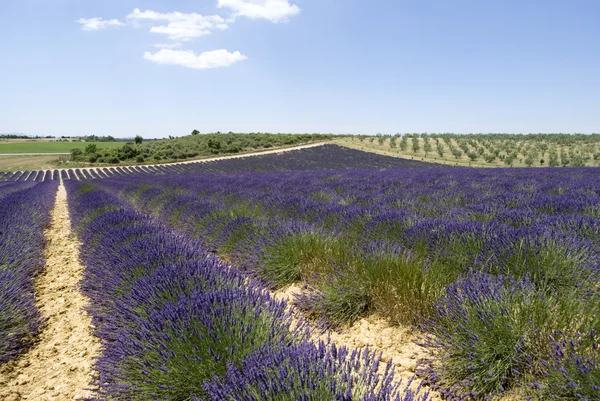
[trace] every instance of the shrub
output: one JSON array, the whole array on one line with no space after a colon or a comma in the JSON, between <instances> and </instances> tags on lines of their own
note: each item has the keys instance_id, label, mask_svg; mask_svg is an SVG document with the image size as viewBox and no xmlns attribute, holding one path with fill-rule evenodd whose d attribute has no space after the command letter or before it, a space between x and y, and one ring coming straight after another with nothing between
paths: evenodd
<instances>
[{"instance_id":1,"label":"shrub","mask_svg":"<svg viewBox=\"0 0 600 401\"><path fill-rule=\"evenodd\" d=\"M346 349L327 345L321 342L317 345L306 343L288 348L250 355L239 368L231 364L224 379L216 379L206 384L205 388L211 399L217 401L283 401L292 400L385 401L389 400L402 401L426 401L430 398L427 392L409 390L410 381L404 386L400 383L392 383L393 369L389 362L382 377L377 373L379 366L378 355L368 350L350 352Z\"/></svg>"},{"instance_id":2,"label":"shrub","mask_svg":"<svg viewBox=\"0 0 600 401\"><path fill-rule=\"evenodd\" d=\"M350 324L363 317L369 311L371 306L369 289L367 283L354 272L346 270L342 270L325 275L318 276L311 280L313 284L305 287L305 291L298 296L294 302L297 307L306 312L307 316L323 321L332 328Z\"/></svg>"},{"instance_id":3,"label":"shrub","mask_svg":"<svg viewBox=\"0 0 600 401\"><path fill-rule=\"evenodd\" d=\"M425 330L431 335L423 341L434 352L435 358L421 364L419 371L430 383L443 388L442 394L451 399L464 399L469 396L478 399L501 394L527 381L529 377L544 371L544 359L551 351L548 339L556 328L570 328L579 318L576 312L579 300L572 294L555 297L538 290L533 282L527 277L517 280L504 276L494 276L483 272L470 274L447 288L447 294L438 301L435 317L425 324ZM435 360L444 361L440 365Z\"/></svg>"},{"instance_id":4,"label":"shrub","mask_svg":"<svg viewBox=\"0 0 600 401\"><path fill-rule=\"evenodd\" d=\"M275 240L264 244L262 251L262 265L257 273L264 281L276 289L311 277L317 273L327 273L331 271L332 261L343 261L346 256L346 249L339 239L328 235L311 227L293 225L287 235L281 236L281 233L273 233L269 235Z\"/></svg>"}]
</instances>

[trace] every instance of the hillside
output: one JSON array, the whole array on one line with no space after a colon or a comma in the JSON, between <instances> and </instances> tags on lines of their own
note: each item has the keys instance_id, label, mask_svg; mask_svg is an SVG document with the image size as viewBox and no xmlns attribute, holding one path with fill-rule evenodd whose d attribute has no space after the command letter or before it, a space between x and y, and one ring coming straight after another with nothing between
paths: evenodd
<instances>
[{"instance_id":1,"label":"hillside","mask_svg":"<svg viewBox=\"0 0 600 401\"><path fill-rule=\"evenodd\" d=\"M371 136L359 135L336 138L337 143L357 149L407 158L451 165L481 167L567 167L600 166L600 135L563 134L437 134L404 134Z\"/></svg>"},{"instance_id":2,"label":"hillside","mask_svg":"<svg viewBox=\"0 0 600 401\"><path fill-rule=\"evenodd\" d=\"M76 162L110 164L161 163L179 161L211 156L232 154L280 147L300 145L314 142L331 140L333 135L311 134L275 134L255 133L241 134L235 133L197 134L195 130L193 135L157 141L137 143L127 143L116 149L102 149L92 146L86 147L83 151L79 150L72 151L72 161Z\"/></svg>"}]
</instances>

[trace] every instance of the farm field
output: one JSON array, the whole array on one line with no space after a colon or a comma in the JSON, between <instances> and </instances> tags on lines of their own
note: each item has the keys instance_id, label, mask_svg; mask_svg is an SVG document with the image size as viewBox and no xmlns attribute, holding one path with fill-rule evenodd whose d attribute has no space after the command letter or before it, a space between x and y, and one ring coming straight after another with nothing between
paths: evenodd
<instances>
[{"instance_id":1,"label":"farm field","mask_svg":"<svg viewBox=\"0 0 600 401\"><path fill-rule=\"evenodd\" d=\"M58 157L54 155L36 156L10 155L12 156L0 156L0 171L5 172L30 171L42 169L44 170L57 168L55 162Z\"/></svg>"},{"instance_id":2,"label":"farm field","mask_svg":"<svg viewBox=\"0 0 600 401\"><path fill-rule=\"evenodd\" d=\"M306 170L323 169L328 170L356 168L412 168L435 167L434 164L377 155L334 145L326 144L299 149L292 149L284 155L283 150L273 153L248 156L241 155L233 158L221 158L174 164L161 165L85 168L54 170L59 171L63 180L78 179L104 178L113 176L146 175L154 176L158 175L188 173L214 173ZM0 175L0 181L41 181L45 179L50 180L56 173L49 171L16 171Z\"/></svg>"},{"instance_id":3,"label":"farm field","mask_svg":"<svg viewBox=\"0 0 600 401\"><path fill-rule=\"evenodd\" d=\"M361 135L336 138L336 143L353 148L405 158L458 166L489 167L519 167L600 166L600 135L531 134L527 135L505 134L399 134L370 136Z\"/></svg>"},{"instance_id":4,"label":"farm field","mask_svg":"<svg viewBox=\"0 0 600 401\"><path fill-rule=\"evenodd\" d=\"M37 365L34 355L49 344L43 334L58 326L62 315L47 315L34 300L40 296L35 280L50 256L47 245L75 236L81 270L77 275L86 306L87 332L100 343L99 349L82 342L79 375L61 390L59 378L41 388L39 395L73 399L77 389L91 388L94 400L382 400L600 400L600 280L600 176L598 168L458 168L324 145L284 153L164 166L4 174L0 183L0 199L6 228L17 224L23 231L0 230L0 246L10 251L0 264L0 286L6 271L10 290L0 318L10 324L0 324L0 350L8 349L0 363L0 398L20 397L25 375L31 384L46 379L40 369L24 374L22 370ZM65 304L66 315L75 317L82 313L80 301ZM60 213L66 214L72 233L57 229Z\"/></svg>"},{"instance_id":5,"label":"farm field","mask_svg":"<svg viewBox=\"0 0 600 401\"><path fill-rule=\"evenodd\" d=\"M36 141L8 142L0 141L0 154L27 154L50 153L60 153L69 154L72 149L80 149L84 150L88 145L95 145L99 149L114 149L121 148L124 144L121 142L69 142L47 141Z\"/></svg>"}]
</instances>

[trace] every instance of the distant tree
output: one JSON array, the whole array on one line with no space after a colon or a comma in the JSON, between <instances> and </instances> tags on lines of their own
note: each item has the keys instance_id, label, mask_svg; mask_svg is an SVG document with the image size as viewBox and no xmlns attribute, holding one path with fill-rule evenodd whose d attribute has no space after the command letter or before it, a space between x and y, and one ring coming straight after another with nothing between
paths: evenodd
<instances>
[{"instance_id":1,"label":"distant tree","mask_svg":"<svg viewBox=\"0 0 600 401\"><path fill-rule=\"evenodd\" d=\"M72 160L77 160L83 155L83 151L81 149L77 148L70 150Z\"/></svg>"},{"instance_id":2,"label":"distant tree","mask_svg":"<svg viewBox=\"0 0 600 401\"><path fill-rule=\"evenodd\" d=\"M133 147L131 143L126 143L120 150L119 154L118 159L124 161L135 157L140 153L137 149Z\"/></svg>"},{"instance_id":3,"label":"distant tree","mask_svg":"<svg viewBox=\"0 0 600 401\"><path fill-rule=\"evenodd\" d=\"M575 167L581 167L585 166L588 159L587 157L579 153L575 154L574 154L571 159L571 165Z\"/></svg>"},{"instance_id":4,"label":"distant tree","mask_svg":"<svg viewBox=\"0 0 600 401\"><path fill-rule=\"evenodd\" d=\"M218 140L209 139L207 144L209 149L218 151L221 147L221 142Z\"/></svg>"},{"instance_id":5,"label":"distant tree","mask_svg":"<svg viewBox=\"0 0 600 401\"><path fill-rule=\"evenodd\" d=\"M137 135L134 140L135 142L135 144L142 144L143 140L143 138L139 135Z\"/></svg>"},{"instance_id":6,"label":"distant tree","mask_svg":"<svg viewBox=\"0 0 600 401\"><path fill-rule=\"evenodd\" d=\"M497 156L493 153L485 153L483 156L484 160L488 163L493 163L495 160Z\"/></svg>"},{"instance_id":7,"label":"distant tree","mask_svg":"<svg viewBox=\"0 0 600 401\"><path fill-rule=\"evenodd\" d=\"M516 157L514 153L513 153L506 155L504 159L504 163L509 166L512 166Z\"/></svg>"},{"instance_id":8,"label":"distant tree","mask_svg":"<svg viewBox=\"0 0 600 401\"><path fill-rule=\"evenodd\" d=\"M200 132L198 130L194 129L191 134L192 135L198 135Z\"/></svg>"},{"instance_id":9,"label":"distant tree","mask_svg":"<svg viewBox=\"0 0 600 401\"><path fill-rule=\"evenodd\" d=\"M467 155L471 161L476 161L479 156L478 153L474 152L470 151L472 152L468 152Z\"/></svg>"},{"instance_id":10,"label":"distant tree","mask_svg":"<svg viewBox=\"0 0 600 401\"><path fill-rule=\"evenodd\" d=\"M406 151L408 147L408 136L406 135L404 135L400 143L400 147L401 151Z\"/></svg>"},{"instance_id":11,"label":"distant tree","mask_svg":"<svg viewBox=\"0 0 600 401\"><path fill-rule=\"evenodd\" d=\"M524 161L525 164L529 167L531 167L534 163L534 159L531 154L528 154Z\"/></svg>"},{"instance_id":12,"label":"distant tree","mask_svg":"<svg viewBox=\"0 0 600 401\"><path fill-rule=\"evenodd\" d=\"M452 151L453 156L457 159L460 159L462 156L462 151L457 148L454 148Z\"/></svg>"},{"instance_id":13,"label":"distant tree","mask_svg":"<svg viewBox=\"0 0 600 401\"><path fill-rule=\"evenodd\" d=\"M441 158L442 156L443 158L445 149L443 144L438 141L437 144L437 151Z\"/></svg>"},{"instance_id":14,"label":"distant tree","mask_svg":"<svg viewBox=\"0 0 600 401\"><path fill-rule=\"evenodd\" d=\"M545 160L543 159L540 160L540 165L544 166L543 165L545 164Z\"/></svg>"},{"instance_id":15,"label":"distant tree","mask_svg":"<svg viewBox=\"0 0 600 401\"><path fill-rule=\"evenodd\" d=\"M412 148L414 153L417 153L420 149L420 147L418 137L413 137L412 140Z\"/></svg>"},{"instance_id":16,"label":"distant tree","mask_svg":"<svg viewBox=\"0 0 600 401\"><path fill-rule=\"evenodd\" d=\"M541 155L543 158L545 154L548 149L548 145L546 143L542 142L537 144L537 147L541 153Z\"/></svg>"},{"instance_id":17,"label":"distant tree","mask_svg":"<svg viewBox=\"0 0 600 401\"><path fill-rule=\"evenodd\" d=\"M424 144L424 150L426 154L427 156L428 154L428 153L432 151L432 146L428 139Z\"/></svg>"},{"instance_id":18,"label":"distant tree","mask_svg":"<svg viewBox=\"0 0 600 401\"><path fill-rule=\"evenodd\" d=\"M96 144L90 144L85 147L85 153L89 155L90 154L94 154L96 153L98 149Z\"/></svg>"},{"instance_id":19,"label":"distant tree","mask_svg":"<svg viewBox=\"0 0 600 401\"><path fill-rule=\"evenodd\" d=\"M557 167L560 165L559 160L558 153L557 155L556 151L551 151L549 154L549 165L552 167Z\"/></svg>"}]
</instances>

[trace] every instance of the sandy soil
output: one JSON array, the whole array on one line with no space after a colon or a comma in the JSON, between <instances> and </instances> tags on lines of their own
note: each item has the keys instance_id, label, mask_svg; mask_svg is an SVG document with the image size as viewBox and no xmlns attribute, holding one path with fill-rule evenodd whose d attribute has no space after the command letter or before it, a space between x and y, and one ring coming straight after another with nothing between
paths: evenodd
<instances>
[{"instance_id":1,"label":"sandy soil","mask_svg":"<svg viewBox=\"0 0 600 401\"><path fill-rule=\"evenodd\" d=\"M79 262L79 244L71 234L66 191L61 181L52 215L52 222L45 234L48 240L45 271L36 279L36 296L38 307L47 322L41 333L38 344L16 361L4 366L0 372L0 400L6 401L29 400L71 400L89 396L88 388L91 377L92 360L99 352L99 341L91 335L91 318L81 309L87 305L87 299L79 292L78 287L84 268Z\"/></svg>"},{"instance_id":2,"label":"sandy soil","mask_svg":"<svg viewBox=\"0 0 600 401\"><path fill-rule=\"evenodd\" d=\"M414 343L416 336L411 328L398 326L391 326L386 320L378 316L374 315L359 320L349 327L339 331L330 331L319 334L314 334L314 341L330 339L334 344L354 348L367 348L381 353L381 359L380 373L385 372L385 366L390 359L395 367L395 375L397 379L401 379L405 383L414 376L418 359L426 357L428 353L426 349ZM286 300L289 306L296 295L302 291L301 285L292 285L281 290L271 293L277 300ZM442 400L438 393L431 393L432 400ZM420 383L418 380L414 380L411 389L416 390ZM299 311L292 311L292 315L299 315Z\"/></svg>"}]
</instances>

